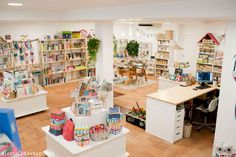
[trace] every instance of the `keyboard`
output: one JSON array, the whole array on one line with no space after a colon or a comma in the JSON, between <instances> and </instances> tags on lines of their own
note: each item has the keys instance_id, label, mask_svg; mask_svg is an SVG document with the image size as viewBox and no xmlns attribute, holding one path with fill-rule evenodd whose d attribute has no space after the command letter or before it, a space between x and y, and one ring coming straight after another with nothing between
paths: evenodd
<instances>
[{"instance_id":1,"label":"keyboard","mask_svg":"<svg viewBox=\"0 0 236 157\"><path fill-rule=\"evenodd\" d=\"M205 86L207 85L203 86L197 86L196 89L205 89L211 87L209 86Z\"/></svg>"}]
</instances>

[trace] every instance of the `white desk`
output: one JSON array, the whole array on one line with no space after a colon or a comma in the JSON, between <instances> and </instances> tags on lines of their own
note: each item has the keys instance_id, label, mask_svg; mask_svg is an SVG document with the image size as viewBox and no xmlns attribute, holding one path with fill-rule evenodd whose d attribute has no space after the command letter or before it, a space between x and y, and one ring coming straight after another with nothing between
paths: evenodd
<instances>
[{"instance_id":1,"label":"white desk","mask_svg":"<svg viewBox=\"0 0 236 157\"><path fill-rule=\"evenodd\" d=\"M178 140L182 138L183 133L184 115L184 109L180 110L177 110L177 106L182 104L187 101L188 101L217 89L217 87L211 87L206 89L198 90L193 90L193 86L186 87L176 86L175 87L164 90L154 93L147 95L146 112L146 131L151 134L171 143L173 143Z\"/></svg>"},{"instance_id":2,"label":"white desk","mask_svg":"<svg viewBox=\"0 0 236 157\"><path fill-rule=\"evenodd\" d=\"M168 79L162 77L158 77L158 91L163 90L174 87L178 86L182 83L180 82L179 82Z\"/></svg>"},{"instance_id":3,"label":"white desk","mask_svg":"<svg viewBox=\"0 0 236 157\"><path fill-rule=\"evenodd\" d=\"M11 108L14 110L15 116L16 118L34 113L46 110L48 109L47 105L46 96L48 92L43 90L40 90L37 94L31 95L25 97L8 100L6 100L3 98L0 99L0 108Z\"/></svg>"}]
</instances>

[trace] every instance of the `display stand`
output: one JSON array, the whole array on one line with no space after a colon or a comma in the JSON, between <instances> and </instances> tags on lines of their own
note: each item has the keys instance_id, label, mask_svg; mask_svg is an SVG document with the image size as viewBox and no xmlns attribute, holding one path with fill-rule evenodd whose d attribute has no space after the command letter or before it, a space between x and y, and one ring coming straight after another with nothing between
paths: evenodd
<instances>
[{"instance_id":1,"label":"display stand","mask_svg":"<svg viewBox=\"0 0 236 157\"><path fill-rule=\"evenodd\" d=\"M6 100L3 98L0 99L1 103L0 104L0 108L11 108L14 110L15 116L16 118L34 113L36 113L42 111L49 109L48 108L46 100L46 94L49 92L42 90L40 90L37 94L26 96L27 97L18 98L10 100Z\"/></svg>"},{"instance_id":2,"label":"display stand","mask_svg":"<svg viewBox=\"0 0 236 157\"><path fill-rule=\"evenodd\" d=\"M68 108L63 108L62 111L64 111L66 113L66 117L69 118L71 118L75 124L83 125L87 125L89 127L99 124L105 124L106 122L106 115L108 111L108 110L103 108L94 110L91 111L91 115L93 116L81 116L79 117L74 115L71 110L70 107L66 107Z\"/></svg>"},{"instance_id":3,"label":"display stand","mask_svg":"<svg viewBox=\"0 0 236 157\"><path fill-rule=\"evenodd\" d=\"M43 153L49 157L96 157L94 156L103 157L126 157L126 137L125 135L130 131L124 127L121 133L117 135L111 135L109 139L104 141L99 142L95 142L91 141L89 145L82 147L81 147L74 141L69 142L64 139L61 135L59 136L55 136L49 133L49 126L47 126L42 128L46 135L47 147L47 149Z\"/></svg>"},{"instance_id":4,"label":"display stand","mask_svg":"<svg viewBox=\"0 0 236 157\"><path fill-rule=\"evenodd\" d=\"M93 157L97 156L106 157L126 157L128 153L126 153L126 135L129 131L128 129L124 128L122 130L118 135L110 135L109 139L103 141L97 142L95 142L91 140L90 141L89 145L82 147L75 141L71 141L69 142L64 139L62 135L58 136L55 136L50 133L49 132L49 126L46 126L41 129L46 133L47 149L43 153L49 157ZM75 125L77 124L82 125L86 125L90 127L100 123L106 124L106 115L108 112L108 110L103 108L94 110L92 111L91 116L85 116L79 117L74 115L69 107L61 109L66 113L66 118L70 118L74 121Z\"/></svg>"}]
</instances>

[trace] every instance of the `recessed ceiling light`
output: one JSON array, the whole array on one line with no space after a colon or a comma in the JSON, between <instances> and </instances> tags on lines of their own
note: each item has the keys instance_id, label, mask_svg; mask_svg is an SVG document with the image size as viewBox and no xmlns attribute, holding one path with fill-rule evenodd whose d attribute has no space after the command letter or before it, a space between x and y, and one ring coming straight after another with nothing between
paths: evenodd
<instances>
[{"instance_id":1,"label":"recessed ceiling light","mask_svg":"<svg viewBox=\"0 0 236 157\"><path fill-rule=\"evenodd\" d=\"M8 3L9 6L23 6L23 4L21 3Z\"/></svg>"},{"instance_id":2,"label":"recessed ceiling light","mask_svg":"<svg viewBox=\"0 0 236 157\"><path fill-rule=\"evenodd\" d=\"M165 22L166 25L170 25L172 23L168 22Z\"/></svg>"}]
</instances>

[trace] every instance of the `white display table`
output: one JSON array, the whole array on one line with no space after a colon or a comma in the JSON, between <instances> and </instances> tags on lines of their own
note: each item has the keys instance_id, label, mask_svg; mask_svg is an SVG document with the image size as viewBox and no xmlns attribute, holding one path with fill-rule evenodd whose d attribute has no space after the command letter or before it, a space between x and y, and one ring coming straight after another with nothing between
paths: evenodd
<instances>
[{"instance_id":1,"label":"white display table","mask_svg":"<svg viewBox=\"0 0 236 157\"><path fill-rule=\"evenodd\" d=\"M120 134L116 135L111 135L110 138L104 141L96 142L90 141L90 144L86 146L82 147L81 147L74 141L69 142L64 139L62 135L58 136L55 136L49 133L49 126L47 126L42 128L46 135L47 147L47 149L43 153L49 157L126 157L126 134L130 131L124 127Z\"/></svg>"},{"instance_id":2,"label":"white display table","mask_svg":"<svg viewBox=\"0 0 236 157\"><path fill-rule=\"evenodd\" d=\"M48 109L46 99L46 94L49 92L42 90L41 90L36 94L20 98L18 98L10 100L6 100L3 98L0 99L0 108L11 108L14 110L15 116L16 118L34 113L46 110Z\"/></svg>"},{"instance_id":3,"label":"white display table","mask_svg":"<svg viewBox=\"0 0 236 157\"><path fill-rule=\"evenodd\" d=\"M81 116L79 117L74 115L71 110L70 107L66 107L68 108L63 108L62 111L64 111L66 113L66 117L69 118L71 118L75 124L80 125L86 126L85 125L89 127L99 124L106 124L106 115L108 112L108 110L103 108L94 110L91 111L91 116Z\"/></svg>"},{"instance_id":4,"label":"white display table","mask_svg":"<svg viewBox=\"0 0 236 157\"><path fill-rule=\"evenodd\" d=\"M50 133L49 132L49 126L46 126L41 129L46 133L47 149L43 152L49 157L103 157L125 157L127 156L126 151L126 135L129 131L128 129L124 128L122 130L118 135L111 135L109 139L103 141L97 142L93 142L91 139L89 145L82 147L78 145L76 141L71 141L69 142L64 139L62 135L58 136L55 136ZM97 124L102 124L100 123L106 124L106 115L108 111L107 109L100 109L92 110L91 112L91 116L85 116L79 117L74 115L69 107L61 109L66 113L66 118L70 118L74 121L75 125L77 124L86 125L90 127Z\"/></svg>"}]
</instances>

